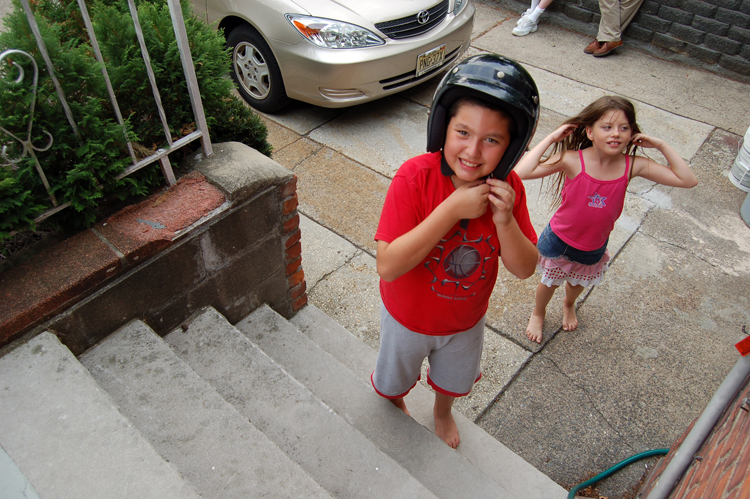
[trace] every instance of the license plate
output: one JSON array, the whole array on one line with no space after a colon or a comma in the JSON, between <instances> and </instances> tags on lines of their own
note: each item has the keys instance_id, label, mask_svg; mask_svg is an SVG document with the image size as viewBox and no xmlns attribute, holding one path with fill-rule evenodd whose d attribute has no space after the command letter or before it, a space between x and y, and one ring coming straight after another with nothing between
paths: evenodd
<instances>
[{"instance_id":1,"label":"license plate","mask_svg":"<svg viewBox=\"0 0 750 499\"><path fill-rule=\"evenodd\" d=\"M418 56L417 61L416 78L427 72L442 65L444 61L446 45L442 45L422 54Z\"/></svg>"}]
</instances>

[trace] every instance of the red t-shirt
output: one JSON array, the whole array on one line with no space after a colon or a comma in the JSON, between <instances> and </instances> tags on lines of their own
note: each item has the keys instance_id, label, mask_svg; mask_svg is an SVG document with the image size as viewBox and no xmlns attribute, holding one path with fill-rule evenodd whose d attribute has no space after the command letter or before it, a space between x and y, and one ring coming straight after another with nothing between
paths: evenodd
<instances>
[{"instance_id":1,"label":"red t-shirt","mask_svg":"<svg viewBox=\"0 0 750 499\"><path fill-rule=\"evenodd\" d=\"M456 224L423 261L410 271L391 282L380 280L381 297L388 312L402 325L415 332L432 335L450 335L467 330L474 326L486 313L491 293L497 278L500 248L491 208L479 218ZM404 163L395 176L388 190L375 239L390 243L418 225L455 190L450 178L442 174L440 168L442 151L415 157ZM529 218L524 186L514 171L506 179L516 192L513 214L523 233L536 245L537 237Z\"/></svg>"}]
</instances>

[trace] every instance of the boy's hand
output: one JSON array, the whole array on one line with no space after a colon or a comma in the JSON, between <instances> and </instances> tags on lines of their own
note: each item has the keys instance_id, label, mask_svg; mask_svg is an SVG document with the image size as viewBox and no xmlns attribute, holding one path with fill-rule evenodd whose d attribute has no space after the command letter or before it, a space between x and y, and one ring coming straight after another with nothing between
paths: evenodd
<instances>
[{"instance_id":1,"label":"boy's hand","mask_svg":"<svg viewBox=\"0 0 750 499\"><path fill-rule=\"evenodd\" d=\"M490 187L482 180L478 180L459 186L448 198L453 204L454 212L459 219L475 219L480 217L488 210Z\"/></svg>"},{"instance_id":2,"label":"boy's hand","mask_svg":"<svg viewBox=\"0 0 750 499\"><path fill-rule=\"evenodd\" d=\"M490 178L486 182L490 189L489 200L491 204L493 215L493 222L499 227L505 226L513 221L513 210L515 199L515 192L509 183L501 180Z\"/></svg>"}]
</instances>

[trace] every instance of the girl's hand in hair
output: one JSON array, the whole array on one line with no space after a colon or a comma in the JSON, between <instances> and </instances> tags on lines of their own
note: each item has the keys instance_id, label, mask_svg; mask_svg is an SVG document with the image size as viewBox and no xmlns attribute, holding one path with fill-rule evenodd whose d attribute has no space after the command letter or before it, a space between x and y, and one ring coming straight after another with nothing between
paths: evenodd
<instances>
[{"instance_id":1,"label":"girl's hand in hair","mask_svg":"<svg viewBox=\"0 0 750 499\"><path fill-rule=\"evenodd\" d=\"M637 134L633 135L632 140L633 145L640 147L647 148L660 148L664 145L664 141L660 139L653 137L647 135L642 133Z\"/></svg>"},{"instance_id":2,"label":"girl's hand in hair","mask_svg":"<svg viewBox=\"0 0 750 499\"><path fill-rule=\"evenodd\" d=\"M555 143L563 141L567 137L573 133L578 126L574 124L564 124L548 136L550 140Z\"/></svg>"}]
</instances>

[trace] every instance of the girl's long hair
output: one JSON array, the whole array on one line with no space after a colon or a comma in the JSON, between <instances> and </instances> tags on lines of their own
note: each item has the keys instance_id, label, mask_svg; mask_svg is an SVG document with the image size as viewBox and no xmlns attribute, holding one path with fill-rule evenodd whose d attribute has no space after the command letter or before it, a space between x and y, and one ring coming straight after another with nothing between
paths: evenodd
<instances>
[{"instance_id":1,"label":"girl's long hair","mask_svg":"<svg viewBox=\"0 0 750 499\"><path fill-rule=\"evenodd\" d=\"M592 146L592 141L587 137L586 128L591 127L606 113L615 110L622 111L631 126L632 134L640 133L640 129L636 121L636 114L633 104L627 99L616 96L604 96L591 103L577 115L566 120L563 124L572 124L577 126L573 132L562 141L555 144L548 158L560 153L559 159L549 166L554 166L560 163L565 152L581 150ZM561 170L554 179L548 189L552 197L551 209L553 210L561 205L562 197L562 190L566 176ZM630 142L624 152L635 159L636 147ZM632 178L632 168L633 162L631 159L630 178Z\"/></svg>"}]
</instances>

